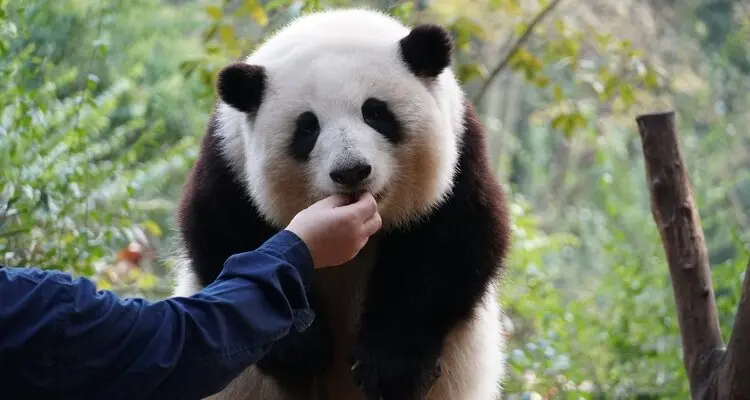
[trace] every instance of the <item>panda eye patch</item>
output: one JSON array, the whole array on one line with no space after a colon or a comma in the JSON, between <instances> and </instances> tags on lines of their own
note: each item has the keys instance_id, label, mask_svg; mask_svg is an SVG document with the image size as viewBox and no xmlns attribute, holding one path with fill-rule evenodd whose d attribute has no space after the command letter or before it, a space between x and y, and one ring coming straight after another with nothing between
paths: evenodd
<instances>
[{"instance_id":1,"label":"panda eye patch","mask_svg":"<svg viewBox=\"0 0 750 400\"><path fill-rule=\"evenodd\" d=\"M320 132L320 127L319 122L316 116L313 112L308 111L303 113L297 118L296 123L295 132L293 136L290 148L293 157L299 161L306 161L315 146L318 137Z\"/></svg>"},{"instance_id":2,"label":"panda eye patch","mask_svg":"<svg viewBox=\"0 0 750 400\"><path fill-rule=\"evenodd\" d=\"M305 135L317 134L320 129L318 120L314 113L308 111L300 115L297 120L297 133L300 134L307 134Z\"/></svg>"},{"instance_id":3,"label":"panda eye patch","mask_svg":"<svg viewBox=\"0 0 750 400\"><path fill-rule=\"evenodd\" d=\"M371 127L392 142L396 143L402 139L402 135L399 123L395 116L384 101L374 98L369 98L362 104L362 115L365 122Z\"/></svg>"}]
</instances>

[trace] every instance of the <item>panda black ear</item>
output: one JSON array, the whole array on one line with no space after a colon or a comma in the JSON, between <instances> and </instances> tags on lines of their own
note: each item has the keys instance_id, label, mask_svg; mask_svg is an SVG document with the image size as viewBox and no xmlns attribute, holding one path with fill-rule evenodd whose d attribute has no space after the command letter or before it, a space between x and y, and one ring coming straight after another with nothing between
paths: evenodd
<instances>
[{"instance_id":1,"label":"panda black ear","mask_svg":"<svg viewBox=\"0 0 750 400\"><path fill-rule=\"evenodd\" d=\"M401 56L408 67L415 75L424 78L433 78L439 75L444 69L450 65L452 53L452 41L449 33L443 28L439 26L431 24L419 25L412 29L410 33L399 41Z\"/></svg>"},{"instance_id":2,"label":"panda black ear","mask_svg":"<svg viewBox=\"0 0 750 400\"><path fill-rule=\"evenodd\" d=\"M266 79L265 69L261 66L253 65L237 62L224 67L218 74L216 87L219 96L221 100L237 110L248 113L253 113L259 108L265 89Z\"/></svg>"}]
</instances>

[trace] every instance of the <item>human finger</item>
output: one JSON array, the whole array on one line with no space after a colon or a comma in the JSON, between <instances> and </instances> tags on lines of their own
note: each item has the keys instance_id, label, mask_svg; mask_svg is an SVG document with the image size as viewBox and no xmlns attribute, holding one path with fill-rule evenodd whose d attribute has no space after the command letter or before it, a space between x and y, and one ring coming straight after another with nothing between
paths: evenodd
<instances>
[{"instance_id":1,"label":"human finger","mask_svg":"<svg viewBox=\"0 0 750 400\"><path fill-rule=\"evenodd\" d=\"M356 202L351 204L345 207L350 208L352 212L354 212L361 221L367 220L374 214L377 212L377 203L374 197L368 192L364 192L358 199Z\"/></svg>"},{"instance_id":2,"label":"human finger","mask_svg":"<svg viewBox=\"0 0 750 400\"><path fill-rule=\"evenodd\" d=\"M369 240L369 236L366 236L365 238L361 240L359 244L356 252L357 254L365 247ZM355 255L356 257L356 254Z\"/></svg>"},{"instance_id":3,"label":"human finger","mask_svg":"<svg viewBox=\"0 0 750 400\"><path fill-rule=\"evenodd\" d=\"M382 218L378 212L374 212L376 213L373 215L363 223L363 233L368 237L372 235L379 230L382 226Z\"/></svg>"},{"instance_id":4,"label":"human finger","mask_svg":"<svg viewBox=\"0 0 750 400\"><path fill-rule=\"evenodd\" d=\"M314 205L319 206L326 208L333 208L345 206L351 203L351 197L339 194L334 194L316 202Z\"/></svg>"}]
</instances>

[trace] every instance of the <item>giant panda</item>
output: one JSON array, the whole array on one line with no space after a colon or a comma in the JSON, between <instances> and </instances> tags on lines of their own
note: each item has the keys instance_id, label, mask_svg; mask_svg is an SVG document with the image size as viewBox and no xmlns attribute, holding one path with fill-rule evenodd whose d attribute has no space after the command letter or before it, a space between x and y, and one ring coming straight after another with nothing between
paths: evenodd
<instances>
[{"instance_id":1,"label":"giant panda","mask_svg":"<svg viewBox=\"0 0 750 400\"><path fill-rule=\"evenodd\" d=\"M488 400L500 397L505 369L503 335L497 285L502 277L509 244L509 220L501 187L491 172L482 126L451 69L452 39L444 28L429 24L408 27L384 13L369 9L341 9L311 13L297 18L263 41L246 59L226 65L217 75L217 99L197 158L179 200L177 219L182 255L174 296L189 296L216 279L229 255L255 249L290 222L297 212L328 195L366 190L375 196L384 225L353 260L341 266L315 271L309 298L316 317L303 333L293 329L255 365L245 370L211 400L400 400L404 399Z\"/></svg>"}]
</instances>

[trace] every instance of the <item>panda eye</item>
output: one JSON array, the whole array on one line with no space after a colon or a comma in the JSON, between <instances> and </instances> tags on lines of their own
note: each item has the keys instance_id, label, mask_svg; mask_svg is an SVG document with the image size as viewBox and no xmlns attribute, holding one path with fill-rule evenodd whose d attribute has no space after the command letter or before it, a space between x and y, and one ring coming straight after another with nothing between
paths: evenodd
<instances>
[{"instance_id":1,"label":"panda eye","mask_svg":"<svg viewBox=\"0 0 750 400\"><path fill-rule=\"evenodd\" d=\"M300 115L297 120L297 134L310 135L317 134L320 128L318 120L314 113L308 111Z\"/></svg>"},{"instance_id":2,"label":"panda eye","mask_svg":"<svg viewBox=\"0 0 750 400\"><path fill-rule=\"evenodd\" d=\"M362 106L362 111L363 117L366 123L371 124L377 123L381 121L385 116L388 112L387 105L383 102L379 100L372 98L368 98Z\"/></svg>"},{"instance_id":3,"label":"panda eye","mask_svg":"<svg viewBox=\"0 0 750 400\"><path fill-rule=\"evenodd\" d=\"M320 127L319 122L315 114L309 111L303 113L297 118L295 132L291 139L290 147L290 151L293 157L299 161L305 161L309 159L310 154L314 148L320 132Z\"/></svg>"},{"instance_id":4,"label":"panda eye","mask_svg":"<svg viewBox=\"0 0 750 400\"><path fill-rule=\"evenodd\" d=\"M395 116L391 111L386 103L381 100L374 98L369 98L362 104L362 115L365 122L371 127L384 136L391 142L397 142L402 138L400 126Z\"/></svg>"}]
</instances>

